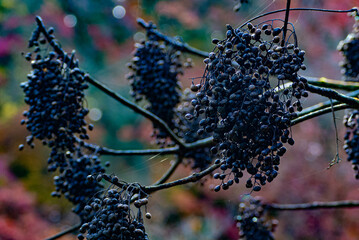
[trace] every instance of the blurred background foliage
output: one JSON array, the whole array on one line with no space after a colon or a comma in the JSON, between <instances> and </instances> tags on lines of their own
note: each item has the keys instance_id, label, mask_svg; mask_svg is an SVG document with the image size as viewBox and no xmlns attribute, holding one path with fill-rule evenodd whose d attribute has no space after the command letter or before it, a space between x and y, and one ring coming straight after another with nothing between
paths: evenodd
<instances>
[{"instance_id":1,"label":"blurred background foliage","mask_svg":"<svg viewBox=\"0 0 359 240\"><path fill-rule=\"evenodd\" d=\"M161 31L208 52L213 48L211 38L224 38L225 24L238 26L246 20L264 12L285 7L285 0L253 0L236 12L232 10L235 4L234 0L165 0L0 0L0 239L8 240L41 239L77 223L78 219L70 212L71 206L63 199L55 199L49 196L53 189L52 176L46 172L47 149L37 144L36 149L26 149L20 153L16 147L25 141L26 129L19 124L26 106L23 102L23 94L19 87L20 82L24 81L30 68L20 53L26 51L27 41L35 26L34 17L40 14L47 26L55 26L55 34L66 51L76 49L81 67L102 82L130 99L129 88L125 75L128 71L126 65L130 58L135 44L146 36L136 23L136 17L154 21ZM335 155L335 135L332 118L325 116L296 126L293 132L296 142L282 162L278 179L258 193L265 201L283 203L296 203L314 201L328 201L348 199L358 199L358 182L354 179L351 164L346 162L344 152L339 152L343 162L327 170L328 164ZM208 179L200 183L155 193L151 198L149 209L153 216L152 220L146 222L151 239L229 239L238 239L238 232L234 221L238 200L249 191L242 184L232 187L231 191L214 194L210 189L212 180ZM343 14L292 12L290 18L295 25L301 47L306 50L307 75L341 79L339 64L341 57L336 50L336 44L350 32L354 20ZM152 124L95 89L90 87L86 103L90 109L89 120L95 124L95 130L90 137L92 142L118 149L136 149L153 147ZM359 231L358 210L334 210L281 213L278 217L280 224L275 236L279 239L317 240L322 239L358 239ZM112 165L109 171L115 173L124 180L148 184L159 178L169 165L173 156L156 156L152 157L103 157L103 161L110 161ZM293 7L316 7L334 9L348 9L358 4L357 0L293 0ZM188 87L192 81L197 82L205 67L201 59L194 57L195 67L185 72L181 79L182 88ZM190 174L190 169L182 166L173 178ZM322 99L313 97L304 102L308 106ZM337 113L338 122L342 121L342 113ZM70 235L62 239L76 239ZM342 136L344 130L339 126Z\"/></svg>"}]
</instances>

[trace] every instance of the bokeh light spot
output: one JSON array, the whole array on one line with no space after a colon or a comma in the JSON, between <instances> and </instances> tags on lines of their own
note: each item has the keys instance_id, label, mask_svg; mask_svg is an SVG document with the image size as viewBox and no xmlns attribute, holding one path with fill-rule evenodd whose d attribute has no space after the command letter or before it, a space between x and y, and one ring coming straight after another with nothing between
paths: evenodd
<instances>
[{"instance_id":1,"label":"bokeh light spot","mask_svg":"<svg viewBox=\"0 0 359 240\"><path fill-rule=\"evenodd\" d=\"M63 21L64 21L65 26L70 27L68 28L72 28L75 27L77 23L77 19L75 15L70 14L65 16Z\"/></svg>"},{"instance_id":2,"label":"bokeh light spot","mask_svg":"<svg viewBox=\"0 0 359 240\"><path fill-rule=\"evenodd\" d=\"M146 35L145 34L141 32L138 32L134 34L133 38L135 42L140 42L146 39Z\"/></svg>"},{"instance_id":3,"label":"bokeh light spot","mask_svg":"<svg viewBox=\"0 0 359 240\"><path fill-rule=\"evenodd\" d=\"M96 108L92 108L91 110L90 108L89 117L92 121L99 121L101 119L102 115L102 111L100 109Z\"/></svg>"},{"instance_id":4,"label":"bokeh light spot","mask_svg":"<svg viewBox=\"0 0 359 240\"><path fill-rule=\"evenodd\" d=\"M123 6L119 5L118 5L114 7L112 12L114 17L118 19L122 19L125 16L126 12L125 8Z\"/></svg>"}]
</instances>

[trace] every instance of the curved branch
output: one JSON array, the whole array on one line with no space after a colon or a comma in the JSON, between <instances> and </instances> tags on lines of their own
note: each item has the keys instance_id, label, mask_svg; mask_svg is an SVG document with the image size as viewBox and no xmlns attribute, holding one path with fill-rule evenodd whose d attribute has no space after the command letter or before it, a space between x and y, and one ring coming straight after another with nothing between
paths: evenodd
<instances>
[{"instance_id":1,"label":"curved branch","mask_svg":"<svg viewBox=\"0 0 359 240\"><path fill-rule=\"evenodd\" d=\"M350 91L358 90L359 88L359 83L357 82L346 81L340 80L329 79L324 77L316 78L318 77L310 77L304 76L308 81L308 83L316 86L330 88L343 90Z\"/></svg>"},{"instance_id":2,"label":"curved branch","mask_svg":"<svg viewBox=\"0 0 359 240\"><path fill-rule=\"evenodd\" d=\"M312 111L307 114L301 116L291 121L291 126L293 126L302 122L306 120L308 120L318 116L324 115L324 114L332 112L333 110L336 111L350 108L352 107L346 104L338 104L331 107L332 106L324 108L323 108L316 111Z\"/></svg>"},{"instance_id":3,"label":"curved branch","mask_svg":"<svg viewBox=\"0 0 359 240\"><path fill-rule=\"evenodd\" d=\"M350 200L346 200L344 201L323 202L302 203L300 204L266 204L265 207L270 210L276 210L274 211L283 210L312 210L323 209L344 208L350 208L359 207L359 201L355 200L351 201Z\"/></svg>"},{"instance_id":4,"label":"curved branch","mask_svg":"<svg viewBox=\"0 0 359 240\"><path fill-rule=\"evenodd\" d=\"M332 10L328 9L312 8L291 8L288 10L293 11L310 11L323 12L342 13L356 12L357 16L359 13L359 12L358 8L354 8L347 10ZM241 25L239 28L241 28L250 22L269 15L281 12L284 12L288 9L281 9L277 10L265 13L257 16L251 19L250 19Z\"/></svg>"},{"instance_id":5,"label":"curved branch","mask_svg":"<svg viewBox=\"0 0 359 240\"><path fill-rule=\"evenodd\" d=\"M310 84L307 84L306 89L307 90L313 93L316 93L323 96L327 97L331 99L334 99L340 102L345 103L355 108L359 108L359 100L355 98L342 94L334 90L327 88L318 87Z\"/></svg>"},{"instance_id":6,"label":"curved branch","mask_svg":"<svg viewBox=\"0 0 359 240\"><path fill-rule=\"evenodd\" d=\"M298 117L300 117L304 115L306 115L314 111L317 111L321 109L330 107L331 105L331 103L330 100L323 102L304 109L302 109L304 110L298 113ZM359 95L359 90L357 90L352 92L351 92L346 95L349 97L355 97ZM333 101L333 105L337 105L341 102L336 101Z\"/></svg>"},{"instance_id":7,"label":"curved branch","mask_svg":"<svg viewBox=\"0 0 359 240\"><path fill-rule=\"evenodd\" d=\"M170 178L182 161L183 160L182 157L178 156L177 155L177 159L175 161L162 177L152 185L158 185L164 183Z\"/></svg>"},{"instance_id":8,"label":"curved branch","mask_svg":"<svg viewBox=\"0 0 359 240\"><path fill-rule=\"evenodd\" d=\"M40 31L41 32L43 33L46 39L53 48L54 48L55 52L62 56L66 55L66 54L58 44L54 41L53 42L53 38L51 37L46 29L42 19L40 16L36 16L36 18L35 19Z\"/></svg>"},{"instance_id":9,"label":"curved branch","mask_svg":"<svg viewBox=\"0 0 359 240\"><path fill-rule=\"evenodd\" d=\"M92 151L96 151L98 153L102 155L123 156L128 156L135 155L139 156L140 155L154 155L159 154L163 155L168 154L178 154L179 152L179 147L177 146L169 148L155 149L149 149L129 150L117 150L104 147L101 147L96 145L83 142L83 146L88 149Z\"/></svg>"},{"instance_id":10,"label":"curved branch","mask_svg":"<svg viewBox=\"0 0 359 240\"><path fill-rule=\"evenodd\" d=\"M85 74L85 79L86 81L105 93L119 102L125 106L131 109L135 112L140 114L150 120L155 124L159 126L165 130L170 136L176 144L180 145L181 147L185 147L185 145L182 141L170 128L165 122L154 114L140 107L136 104L124 98L124 97L107 87L103 84L93 78L88 74Z\"/></svg>"},{"instance_id":11,"label":"curved branch","mask_svg":"<svg viewBox=\"0 0 359 240\"><path fill-rule=\"evenodd\" d=\"M193 173L193 174L184 178L179 179L171 182L165 183L160 184L156 185L147 186L143 188L144 191L150 194L159 190L165 189L180 185L186 184L191 182L195 182L199 180L205 176L209 174L221 166L222 162L218 164L215 164L202 171L197 173Z\"/></svg>"},{"instance_id":12,"label":"curved branch","mask_svg":"<svg viewBox=\"0 0 359 240\"><path fill-rule=\"evenodd\" d=\"M82 224L80 223L78 224L73 226L53 236L46 239L47 240L54 240L59 238L65 235L73 232L77 230L81 227Z\"/></svg>"},{"instance_id":13,"label":"curved branch","mask_svg":"<svg viewBox=\"0 0 359 240\"><path fill-rule=\"evenodd\" d=\"M205 138L192 143L187 143L185 144L185 148L190 150L192 149L196 149L200 148L213 146L214 143L213 138L213 137L207 137L209 138Z\"/></svg>"},{"instance_id":14,"label":"curved branch","mask_svg":"<svg viewBox=\"0 0 359 240\"><path fill-rule=\"evenodd\" d=\"M192 54L205 58L208 57L209 53L195 48L190 46L186 43L183 43L176 40L175 39L165 35L157 30L153 29L150 25L142 19L138 17L137 22L141 27L142 27L147 30L148 34L150 34L154 35L160 39L174 47L175 49Z\"/></svg>"}]
</instances>

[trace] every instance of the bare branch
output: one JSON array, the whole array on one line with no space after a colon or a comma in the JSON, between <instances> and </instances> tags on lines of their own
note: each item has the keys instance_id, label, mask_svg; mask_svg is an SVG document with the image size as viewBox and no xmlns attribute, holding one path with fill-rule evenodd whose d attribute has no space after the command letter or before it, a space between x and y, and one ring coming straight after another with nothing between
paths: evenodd
<instances>
[{"instance_id":1,"label":"bare branch","mask_svg":"<svg viewBox=\"0 0 359 240\"><path fill-rule=\"evenodd\" d=\"M281 45L283 48L286 40L287 28L289 17L290 10L291 0L287 0L287 2L285 14L285 19L283 29L283 38L281 44Z\"/></svg>"},{"instance_id":2,"label":"bare branch","mask_svg":"<svg viewBox=\"0 0 359 240\"><path fill-rule=\"evenodd\" d=\"M307 90L313 93L316 93L323 96L327 97L331 99L334 99L340 102L345 103L353 107L354 108L359 108L359 100L355 98L342 94L334 90L327 88L318 87L310 84L307 84L306 89Z\"/></svg>"},{"instance_id":3,"label":"bare branch","mask_svg":"<svg viewBox=\"0 0 359 240\"><path fill-rule=\"evenodd\" d=\"M302 122L313 118L319 116L326 114L332 111L336 111L350 108L352 107L346 104L336 104L338 105L333 105L333 107L330 106L325 108L320 108L319 110L315 110L313 109L308 113L297 118L291 121L291 126L293 126Z\"/></svg>"},{"instance_id":4,"label":"bare branch","mask_svg":"<svg viewBox=\"0 0 359 240\"><path fill-rule=\"evenodd\" d=\"M155 185L148 186L143 189L146 192L150 194L159 190L170 188L175 186L182 185L192 182L195 182L199 180L205 176L209 174L221 166L222 162L218 164L215 164L202 171L197 173L193 173L193 174L184 178L179 179L171 182Z\"/></svg>"},{"instance_id":5,"label":"bare branch","mask_svg":"<svg viewBox=\"0 0 359 240\"><path fill-rule=\"evenodd\" d=\"M313 77L303 76L308 80L308 84L309 83L316 86L330 88L343 90L350 91L354 91L359 89L359 83L357 82L346 81L340 80L329 79L324 77L316 78L318 77Z\"/></svg>"},{"instance_id":6,"label":"bare branch","mask_svg":"<svg viewBox=\"0 0 359 240\"><path fill-rule=\"evenodd\" d=\"M96 145L83 142L83 146L88 149L92 151L96 151L98 153L102 155L123 156L128 156L135 155L139 156L140 155L154 155L159 154L163 155L170 154L178 154L179 152L179 147L177 146L168 148L156 149L150 149L130 150L118 150L112 149L105 147L101 147Z\"/></svg>"},{"instance_id":7,"label":"bare branch","mask_svg":"<svg viewBox=\"0 0 359 240\"><path fill-rule=\"evenodd\" d=\"M175 161L162 177L152 185L158 185L164 183L170 178L182 161L183 160L182 157L178 156L177 157Z\"/></svg>"},{"instance_id":8,"label":"bare branch","mask_svg":"<svg viewBox=\"0 0 359 240\"><path fill-rule=\"evenodd\" d=\"M192 54L205 58L208 57L209 53L204 51L202 51L190 46L186 43L183 43L175 40L175 39L165 35L158 31L150 27L150 24L146 23L143 19L139 18L138 17L137 22L141 27L142 27L147 30L148 33L154 35L160 39L174 47L175 49Z\"/></svg>"},{"instance_id":9,"label":"bare branch","mask_svg":"<svg viewBox=\"0 0 359 240\"><path fill-rule=\"evenodd\" d=\"M311 210L324 209L345 208L354 208L359 207L359 201L355 200L351 201L350 200L347 200L343 201L323 202L302 203L300 204L266 204L265 207L270 210L280 211L285 210Z\"/></svg>"},{"instance_id":10,"label":"bare branch","mask_svg":"<svg viewBox=\"0 0 359 240\"><path fill-rule=\"evenodd\" d=\"M73 226L53 236L46 239L47 240L54 240L59 238L65 235L73 232L77 230L81 227L82 224L80 223L78 224Z\"/></svg>"},{"instance_id":11,"label":"bare branch","mask_svg":"<svg viewBox=\"0 0 359 240\"><path fill-rule=\"evenodd\" d=\"M119 102L125 106L131 109L135 112L140 114L150 120L155 124L162 128L168 133L175 143L182 147L185 147L185 145L182 141L170 128L165 122L154 114L140 107L136 104L124 98L124 97L107 87L103 84L93 78L88 74L85 75L85 80L94 86Z\"/></svg>"},{"instance_id":12,"label":"bare branch","mask_svg":"<svg viewBox=\"0 0 359 240\"><path fill-rule=\"evenodd\" d=\"M185 145L185 149L189 149L189 150L193 149L197 149L207 147L213 146L214 145L213 138L214 137L207 137L209 138L205 138L192 143L186 143Z\"/></svg>"}]
</instances>

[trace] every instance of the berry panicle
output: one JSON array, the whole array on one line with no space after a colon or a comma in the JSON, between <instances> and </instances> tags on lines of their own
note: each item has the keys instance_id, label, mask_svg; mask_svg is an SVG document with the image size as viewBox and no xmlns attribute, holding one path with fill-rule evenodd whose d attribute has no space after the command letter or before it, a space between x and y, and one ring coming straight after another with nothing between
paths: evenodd
<instances>
[{"instance_id":1,"label":"berry panicle","mask_svg":"<svg viewBox=\"0 0 359 240\"><path fill-rule=\"evenodd\" d=\"M226 39L222 40L214 39L215 48L204 61L206 68L204 75L199 86L194 85L193 90L197 92L194 101L194 117L197 118L203 114L198 134L211 134L216 144L211 150L218 158L215 163L222 163L221 168L222 173L215 176L222 181L214 190L227 189L234 183L238 183L245 171L250 175L245 186L259 192L262 185L272 181L278 174L278 167L281 158L287 150L284 144L294 145L294 141L291 136L291 120L297 116L296 112L302 110L301 99L308 96L306 89L307 80L299 75L298 71L307 69L303 63L305 52L298 47L294 29L289 29L288 39L284 40L284 45L280 45L282 28L274 26L276 20L270 20L257 25L250 23L245 27L235 29L227 25ZM289 87L284 88L286 82L292 83Z\"/></svg>"},{"instance_id":2,"label":"berry panicle","mask_svg":"<svg viewBox=\"0 0 359 240\"><path fill-rule=\"evenodd\" d=\"M149 30L156 27L152 23L151 28L147 29L147 39L140 43L136 43L136 48L133 59L128 65L131 71L126 77L130 80L132 95L136 101L146 100L148 104L147 109L162 119L168 124L171 129L175 126L173 122L175 107L179 104L181 96L181 88L177 77L183 73L183 67L190 67L192 63L189 58L184 64L182 58L182 53L171 46L161 41L155 36L151 34ZM167 134L156 126L154 126L155 129L154 134L157 138L159 144L164 145Z\"/></svg>"}]
</instances>

